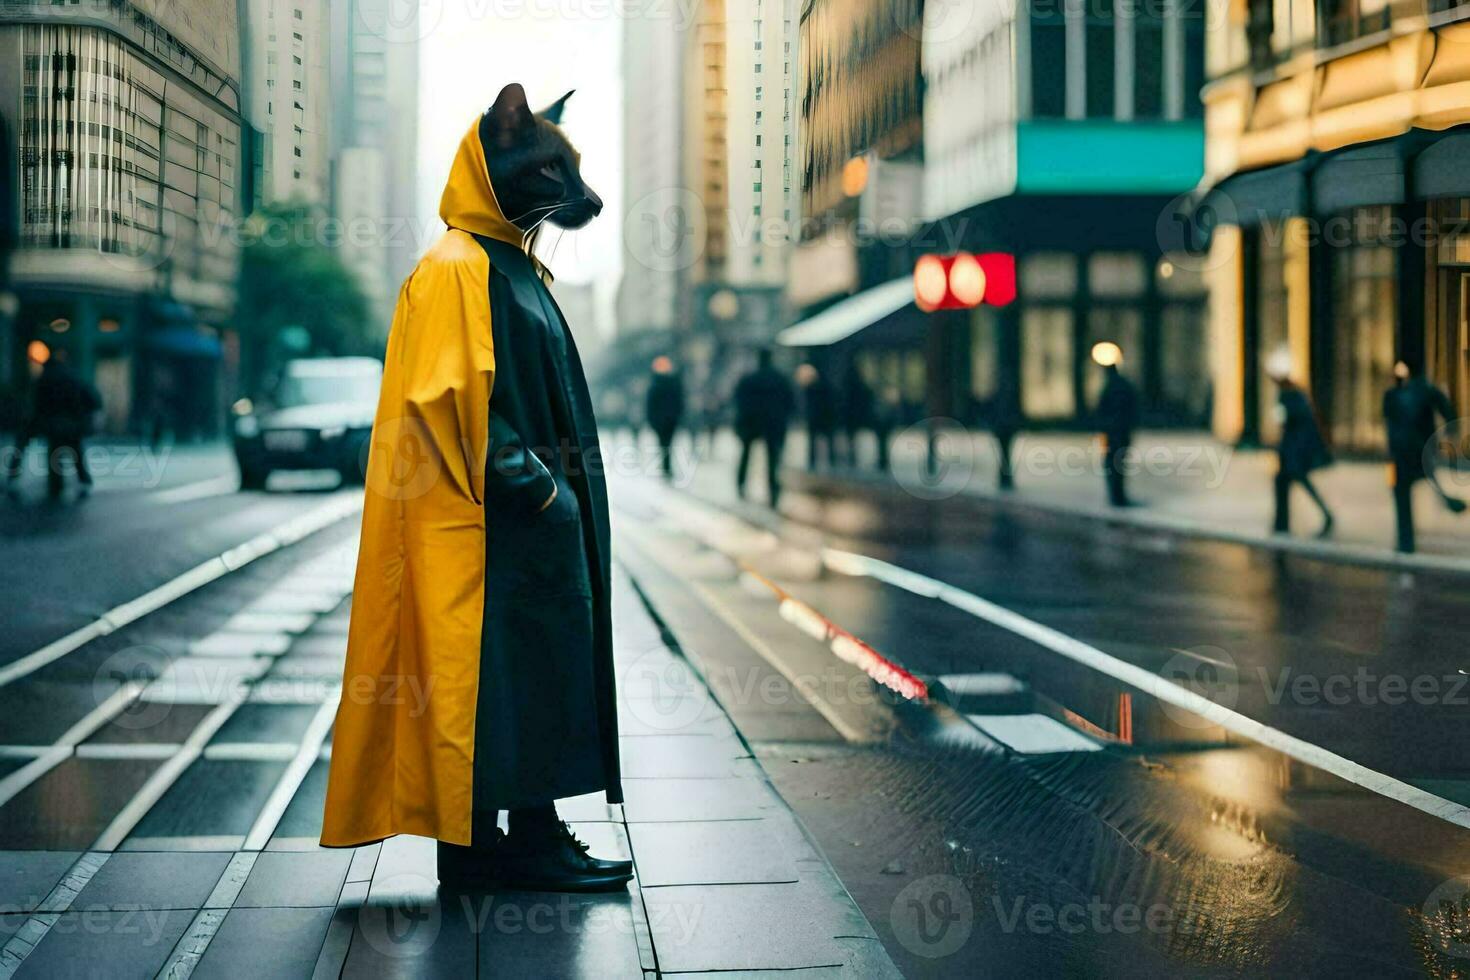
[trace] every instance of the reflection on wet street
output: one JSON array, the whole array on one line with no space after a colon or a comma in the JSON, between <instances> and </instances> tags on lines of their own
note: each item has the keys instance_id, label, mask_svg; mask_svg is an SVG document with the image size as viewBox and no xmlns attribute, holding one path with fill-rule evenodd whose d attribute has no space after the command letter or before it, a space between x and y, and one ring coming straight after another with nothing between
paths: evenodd
<instances>
[{"instance_id":1,"label":"reflection on wet street","mask_svg":"<svg viewBox=\"0 0 1470 980\"><path fill-rule=\"evenodd\" d=\"M629 481L618 516L625 558L666 608L670 627L691 652L781 790L812 829L848 886L911 976L993 976L1462 975L1470 894L1470 780L1462 759L1468 718L1457 646L1449 639L1467 604L1456 581L1263 555L1241 547L1122 532L1104 525L957 501L925 506L901 493L807 477L787 497L783 519L732 498L720 473L699 473L685 492ZM909 933L949 919L973 935L939 959ZM928 700L903 697L890 672L854 655L846 637L928 685Z\"/></svg>"}]
</instances>

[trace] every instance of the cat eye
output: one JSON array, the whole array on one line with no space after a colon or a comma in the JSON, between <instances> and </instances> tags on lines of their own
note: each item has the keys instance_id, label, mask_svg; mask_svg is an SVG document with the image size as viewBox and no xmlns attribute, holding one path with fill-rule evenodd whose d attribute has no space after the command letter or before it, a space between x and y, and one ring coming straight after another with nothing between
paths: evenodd
<instances>
[{"instance_id":1,"label":"cat eye","mask_svg":"<svg viewBox=\"0 0 1470 980\"><path fill-rule=\"evenodd\" d=\"M554 163L543 166L538 173L550 179L557 180L559 183L561 179L558 166Z\"/></svg>"}]
</instances>

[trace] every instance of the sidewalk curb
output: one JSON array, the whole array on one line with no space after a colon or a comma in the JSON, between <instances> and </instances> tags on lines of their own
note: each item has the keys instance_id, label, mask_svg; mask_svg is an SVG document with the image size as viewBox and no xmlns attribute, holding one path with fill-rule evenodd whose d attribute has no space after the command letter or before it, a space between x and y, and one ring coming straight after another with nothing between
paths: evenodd
<instances>
[{"instance_id":1,"label":"sidewalk curb","mask_svg":"<svg viewBox=\"0 0 1470 980\"><path fill-rule=\"evenodd\" d=\"M867 924L878 951L894 977L901 975L871 922L838 874L818 841L796 811L779 791L743 732L731 719L729 723L736 737L760 772L767 787L799 830L850 907L851 912ZM645 613L656 627L663 643L670 652L684 661L705 689L710 699L729 720L728 711L697 661L688 655L678 637L656 608L650 596L631 569L623 564L623 571Z\"/></svg>"},{"instance_id":2,"label":"sidewalk curb","mask_svg":"<svg viewBox=\"0 0 1470 980\"><path fill-rule=\"evenodd\" d=\"M1128 526L1178 537L1227 543L1316 560L1395 571L1470 576L1470 557L1411 554L1366 545L1338 544L1280 534L1267 536L1210 527L1185 518L1170 517L1137 508L1119 510L1042 502L989 490L961 491L946 500L968 500L1007 509L1074 518L1118 526ZM788 474L798 477L793 483L807 487L827 482L840 486L844 484L890 493L904 493L903 488L891 475L837 474L814 473L788 469Z\"/></svg>"}]
</instances>

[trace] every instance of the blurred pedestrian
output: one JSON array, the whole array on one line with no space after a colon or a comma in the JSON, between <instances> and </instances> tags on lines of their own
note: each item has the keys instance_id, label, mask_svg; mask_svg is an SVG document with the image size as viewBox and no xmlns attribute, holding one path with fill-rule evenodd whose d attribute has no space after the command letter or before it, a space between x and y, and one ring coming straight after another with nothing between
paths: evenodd
<instances>
[{"instance_id":1,"label":"blurred pedestrian","mask_svg":"<svg viewBox=\"0 0 1470 980\"><path fill-rule=\"evenodd\" d=\"M762 442L765 450L769 504L773 509L777 506L780 494L779 467L790 418L795 408L795 396L790 381L774 366L770 349L763 349L758 353L758 367L741 378L734 391L735 431L741 443L741 450L736 474L737 494L744 499L751 448L756 441Z\"/></svg>"},{"instance_id":2,"label":"blurred pedestrian","mask_svg":"<svg viewBox=\"0 0 1470 980\"><path fill-rule=\"evenodd\" d=\"M843 377L841 402L843 427L845 438L847 465L855 468L858 464L857 437L864 430L876 431L875 398L874 393L865 380L857 363L849 363ZM880 444L880 456L884 453Z\"/></svg>"},{"instance_id":3,"label":"blurred pedestrian","mask_svg":"<svg viewBox=\"0 0 1470 980\"><path fill-rule=\"evenodd\" d=\"M1392 466L1398 551L1412 553L1416 548L1412 506L1412 486L1420 480L1427 480L1449 510L1456 514L1466 511L1465 502L1446 493L1435 477L1434 462L1438 449L1436 442L1440 417L1447 424L1455 420L1454 408L1446 394L1433 385L1404 360L1395 365L1395 385L1383 395L1383 411Z\"/></svg>"},{"instance_id":4,"label":"blurred pedestrian","mask_svg":"<svg viewBox=\"0 0 1470 980\"><path fill-rule=\"evenodd\" d=\"M887 472L890 467L890 445L893 429L898 426L903 416L902 396L898 387L891 385L884 388L880 396L876 399L873 420L873 427L877 450L877 466L880 471Z\"/></svg>"},{"instance_id":5,"label":"blurred pedestrian","mask_svg":"<svg viewBox=\"0 0 1470 980\"><path fill-rule=\"evenodd\" d=\"M837 426L836 389L813 364L805 363L798 368L796 374L797 383L801 390L803 411L807 430L809 470L816 472L818 465L819 455L825 458L825 466L830 469L833 464L833 442Z\"/></svg>"},{"instance_id":6,"label":"blurred pedestrian","mask_svg":"<svg viewBox=\"0 0 1470 980\"><path fill-rule=\"evenodd\" d=\"M1275 479L1275 532L1284 533L1289 532L1290 490L1292 483L1300 484L1320 510L1323 520L1317 536L1324 538L1332 533L1335 521L1333 514L1310 479L1310 473L1332 464L1332 457L1324 438L1314 410L1305 392L1286 373L1277 373L1274 378L1279 388L1278 407L1281 429L1278 445L1278 469Z\"/></svg>"},{"instance_id":7,"label":"blurred pedestrian","mask_svg":"<svg viewBox=\"0 0 1470 980\"><path fill-rule=\"evenodd\" d=\"M68 351L60 347L51 350L34 387L31 415L16 445L9 464L8 480L12 483L16 480L29 442L39 437L47 443L47 493L54 498L60 496L64 488L64 468L68 461L76 473L81 494L85 496L91 491L93 480L85 460L83 441L92 432L94 415L101 407L101 400L95 389L77 376L70 368Z\"/></svg>"},{"instance_id":8,"label":"blurred pedestrian","mask_svg":"<svg viewBox=\"0 0 1470 980\"><path fill-rule=\"evenodd\" d=\"M666 480L673 481L672 442L682 419L685 407L685 395L682 381L669 357L661 354L652 361L652 375L647 392L645 417L658 442L661 472Z\"/></svg>"},{"instance_id":9,"label":"blurred pedestrian","mask_svg":"<svg viewBox=\"0 0 1470 980\"><path fill-rule=\"evenodd\" d=\"M1013 382L1008 379L1002 379L993 395L980 406L980 413L995 441L997 457L997 488L1002 491L1008 491L1014 488L1013 443L1021 428L1021 418L1016 390Z\"/></svg>"},{"instance_id":10,"label":"blurred pedestrian","mask_svg":"<svg viewBox=\"0 0 1470 980\"><path fill-rule=\"evenodd\" d=\"M1104 442L1104 469L1109 503L1116 508L1133 505L1126 491L1127 454L1138 422L1139 408L1136 386L1119 370L1124 355L1118 345L1103 341L1092 348L1093 359L1105 372L1105 383L1094 411L1096 421Z\"/></svg>"}]
</instances>

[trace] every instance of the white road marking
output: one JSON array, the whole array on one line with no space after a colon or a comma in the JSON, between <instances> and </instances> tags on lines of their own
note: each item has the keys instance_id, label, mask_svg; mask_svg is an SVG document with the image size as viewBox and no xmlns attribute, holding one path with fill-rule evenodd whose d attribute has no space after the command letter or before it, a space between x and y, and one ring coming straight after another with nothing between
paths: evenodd
<instances>
[{"instance_id":1,"label":"white road marking","mask_svg":"<svg viewBox=\"0 0 1470 980\"><path fill-rule=\"evenodd\" d=\"M1019 754L1045 754L1099 751L1102 745L1050 716L1039 714L1021 715L965 715L967 719L988 736Z\"/></svg>"},{"instance_id":2,"label":"white road marking","mask_svg":"<svg viewBox=\"0 0 1470 980\"><path fill-rule=\"evenodd\" d=\"M314 764L335 720L338 698L334 696L324 701L305 732L298 752L283 774L246 837L242 850L259 851L268 843L287 807Z\"/></svg>"},{"instance_id":3,"label":"white road marking","mask_svg":"<svg viewBox=\"0 0 1470 980\"><path fill-rule=\"evenodd\" d=\"M196 915L157 975L160 980L185 980L193 973L223 921L237 899L259 855L240 852L233 856L204 906Z\"/></svg>"},{"instance_id":4,"label":"white road marking","mask_svg":"<svg viewBox=\"0 0 1470 980\"><path fill-rule=\"evenodd\" d=\"M1366 789L1462 827L1470 828L1470 807L1440 797L1405 782L1366 767L1322 747L1263 724L1174 683L1157 674L1106 653L1090 645L959 588L875 558L835 549L823 549L823 561L834 571L869 577L926 597L935 598L1121 682L1206 719L1231 732Z\"/></svg>"},{"instance_id":5,"label":"white road marking","mask_svg":"<svg viewBox=\"0 0 1470 980\"><path fill-rule=\"evenodd\" d=\"M97 743L77 746L74 753L77 758L86 759L131 760L149 760L168 759L182 747L177 743Z\"/></svg>"},{"instance_id":6,"label":"white road marking","mask_svg":"<svg viewBox=\"0 0 1470 980\"><path fill-rule=\"evenodd\" d=\"M203 753L203 758L213 761L289 761L295 758L300 748L296 743L248 742L246 743L218 743L207 746Z\"/></svg>"},{"instance_id":7,"label":"white road marking","mask_svg":"<svg viewBox=\"0 0 1470 980\"><path fill-rule=\"evenodd\" d=\"M125 684L61 735L56 742L30 763L0 780L0 807L41 776L72 755L76 746L91 735L118 714L142 692L142 683L130 682Z\"/></svg>"},{"instance_id":8,"label":"white road marking","mask_svg":"<svg viewBox=\"0 0 1470 980\"><path fill-rule=\"evenodd\" d=\"M110 853L85 852L63 876L36 911L0 950L0 978L7 980L14 975L24 961L50 930L63 913L67 911L77 896L109 859Z\"/></svg>"},{"instance_id":9,"label":"white road marking","mask_svg":"<svg viewBox=\"0 0 1470 980\"><path fill-rule=\"evenodd\" d=\"M711 591L696 581L687 578L682 580L719 619L764 660L798 690L803 690L810 684L810 678L803 678L754 633ZM846 741L859 744L874 741L874 735L858 728L846 720L823 697L813 697L806 700ZM671 574L675 574L670 564L656 557L651 543L634 541L630 535L623 539Z\"/></svg>"},{"instance_id":10,"label":"white road marking","mask_svg":"<svg viewBox=\"0 0 1470 980\"><path fill-rule=\"evenodd\" d=\"M176 504L235 492L239 487L239 479L233 474L223 475L155 492L152 497L159 502L166 504Z\"/></svg>"},{"instance_id":11,"label":"white road marking","mask_svg":"<svg viewBox=\"0 0 1470 980\"><path fill-rule=\"evenodd\" d=\"M183 573L167 583L110 610L94 621L0 668L0 687L10 684L58 660L94 639L108 634L229 573L265 555L275 552L360 510L364 501L360 492L345 492L326 503Z\"/></svg>"},{"instance_id":12,"label":"white road marking","mask_svg":"<svg viewBox=\"0 0 1470 980\"><path fill-rule=\"evenodd\" d=\"M215 708L205 717L182 745L177 753L155 771L127 804L122 808L99 836L92 849L98 851L114 851L164 794L202 753L204 747L244 701L244 693L240 692Z\"/></svg>"}]
</instances>

